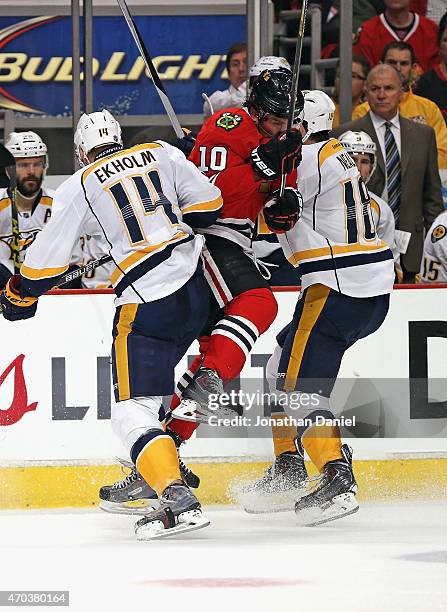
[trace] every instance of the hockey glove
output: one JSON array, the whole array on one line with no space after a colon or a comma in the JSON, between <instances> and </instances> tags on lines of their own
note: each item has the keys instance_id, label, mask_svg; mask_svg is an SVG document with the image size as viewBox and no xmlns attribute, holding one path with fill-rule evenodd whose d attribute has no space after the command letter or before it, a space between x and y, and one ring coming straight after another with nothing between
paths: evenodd
<instances>
[{"instance_id":1,"label":"hockey glove","mask_svg":"<svg viewBox=\"0 0 447 612\"><path fill-rule=\"evenodd\" d=\"M303 201L300 192L291 187L286 187L282 197L279 196L279 190L273 193L271 199L266 202L263 212L265 221L269 229L275 233L284 233L293 228L301 216L303 207Z\"/></svg>"},{"instance_id":2,"label":"hockey glove","mask_svg":"<svg viewBox=\"0 0 447 612\"><path fill-rule=\"evenodd\" d=\"M169 143L174 146L184 153L185 157L188 158L194 147L197 135L190 130L186 128L181 128L185 135L183 138L177 138Z\"/></svg>"},{"instance_id":3,"label":"hockey glove","mask_svg":"<svg viewBox=\"0 0 447 612\"><path fill-rule=\"evenodd\" d=\"M37 308L37 298L32 296L26 296L21 289L21 277L19 273L11 277L7 283L4 291L0 296L0 310L6 320L13 321L31 318L35 315Z\"/></svg>"},{"instance_id":4,"label":"hockey glove","mask_svg":"<svg viewBox=\"0 0 447 612\"><path fill-rule=\"evenodd\" d=\"M287 174L297 167L301 161L302 138L299 131L290 131L279 138L275 137L271 138L267 143L260 145L252 151L251 156L252 164L255 172L265 180L274 180L280 178L282 174Z\"/></svg>"}]
</instances>

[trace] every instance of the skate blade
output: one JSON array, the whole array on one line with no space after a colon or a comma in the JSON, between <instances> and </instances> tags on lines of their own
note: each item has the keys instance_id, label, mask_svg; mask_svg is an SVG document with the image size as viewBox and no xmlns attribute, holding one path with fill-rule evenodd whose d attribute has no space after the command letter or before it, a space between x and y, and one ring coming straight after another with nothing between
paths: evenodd
<instances>
[{"instance_id":1,"label":"skate blade","mask_svg":"<svg viewBox=\"0 0 447 612\"><path fill-rule=\"evenodd\" d=\"M262 514L284 512L290 512L294 511L295 504L303 495L304 489L292 489L287 491L267 493L263 492L243 492L239 494L238 501L247 513L252 514Z\"/></svg>"},{"instance_id":2,"label":"skate blade","mask_svg":"<svg viewBox=\"0 0 447 612\"><path fill-rule=\"evenodd\" d=\"M339 519L355 513L360 509L354 493L345 493L333 498L323 510L321 507L312 507L296 511L299 526L315 526Z\"/></svg>"},{"instance_id":3,"label":"skate blade","mask_svg":"<svg viewBox=\"0 0 447 612\"><path fill-rule=\"evenodd\" d=\"M209 409L202 406L197 402L189 399L186 399L181 401L179 405L172 413L173 417L183 421L208 424L210 417L225 418L235 419L240 415L234 410L227 407L220 407L215 410Z\"/></svg>"},{"instance_id":4,"label":"skate blade","mask_svg":"<svg viewBox=\"0 0 447 612\"><path fill-rule=\"evenodd\" d=\"M99 507L102 510L108 513L116 514L137 515L147 515L152 510L159 510L159 499L143 499L126 502L112 502L104 500L100 500Z\"/></svg>"},{"instance_id":5,"label":"skate blade","mask_svg":"<svg viewBox=\"0 0 447 612\"><path fill-rule=\"evenodd\" d=\"M179 521L174 527L166 529L161 521L157 520L146 524L140 527L135 530L137 540L142 541L146 541L170 537L201 529L210 525L210 521L202 516L201 511L193 510L179 515L178 520Z\"/></svg>"}]
</instances>

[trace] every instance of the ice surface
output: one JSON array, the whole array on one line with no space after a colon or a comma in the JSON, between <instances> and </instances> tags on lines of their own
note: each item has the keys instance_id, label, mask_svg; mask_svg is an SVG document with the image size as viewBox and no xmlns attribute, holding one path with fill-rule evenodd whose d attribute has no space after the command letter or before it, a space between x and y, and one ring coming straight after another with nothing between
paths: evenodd
<instances>
[{"instance_id":1,"label":"ice surface","mask_svg":"<svg viewBox=\"0 0 447 612\"><path fill-rule=\"evenodd\" d=\"M151 542L138 542L133 539L134 517L109 515L97 510L67 512L0 512L0 546L1 554L0 589L70 590L70 611L133 611L194 612L285 611L308 612L391 611L395 612L447 610L447 502L401 502L390 504L364 504L356 515L317 528L297 528L292 514L253 516L234 508L216 507L204 509L212 521L211 527L176 538Z\"/></svg>"}]
</instances>

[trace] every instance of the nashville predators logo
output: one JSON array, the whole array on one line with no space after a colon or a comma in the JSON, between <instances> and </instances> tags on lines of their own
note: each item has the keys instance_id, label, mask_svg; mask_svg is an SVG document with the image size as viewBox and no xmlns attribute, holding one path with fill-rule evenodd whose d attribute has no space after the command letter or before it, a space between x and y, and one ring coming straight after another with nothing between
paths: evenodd
<instances>
[{"instance_id":1,"label":"nashville predators logo","mask_svg":"<svg viewBox=\"0 0 447 612\"><path fill-rule=\"evenodd\" d=\"M239 126L242 121L242 116L237 114L233 114L228 112L225 112L217 119L216 124L217 127L220 127L228 131L235 128Z\"/></svg>"},{"instance_id":2,"label":"nashville predators logo","mask_svg":"<svg viewBox=\"0 0 447 612\"><path fill-rule=\"evenodd\" d=\"M433 230L431 235L431 239L432 243L434 243L440 240L446 235L447 229L444 225L437 225Z\"/></svg>"}]
</instances>

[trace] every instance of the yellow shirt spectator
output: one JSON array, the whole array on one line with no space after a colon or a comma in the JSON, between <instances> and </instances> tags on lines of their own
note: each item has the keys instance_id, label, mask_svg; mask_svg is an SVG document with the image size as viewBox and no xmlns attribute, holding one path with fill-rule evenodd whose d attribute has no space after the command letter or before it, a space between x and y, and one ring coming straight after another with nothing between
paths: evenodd
<instances>
[{"instance_id":1,"label":"yellow shirt spectator","mask_svg":"<svg viewBox=\"0 0 447 612\"><path fill-rule=\"evenodd\" d=\"M402 116L408 119L431 126L435 130L438 155L438 163L441 180L445 187L447 184L447 127L440 110L436 104L430 100L421 96L415 94L411 90L404 92L399 108L399 111ZM369 104L366 102L354 108L352 118L354 120L362 117L368 113L370 109Z\"/></svg>"}]
</instances>

